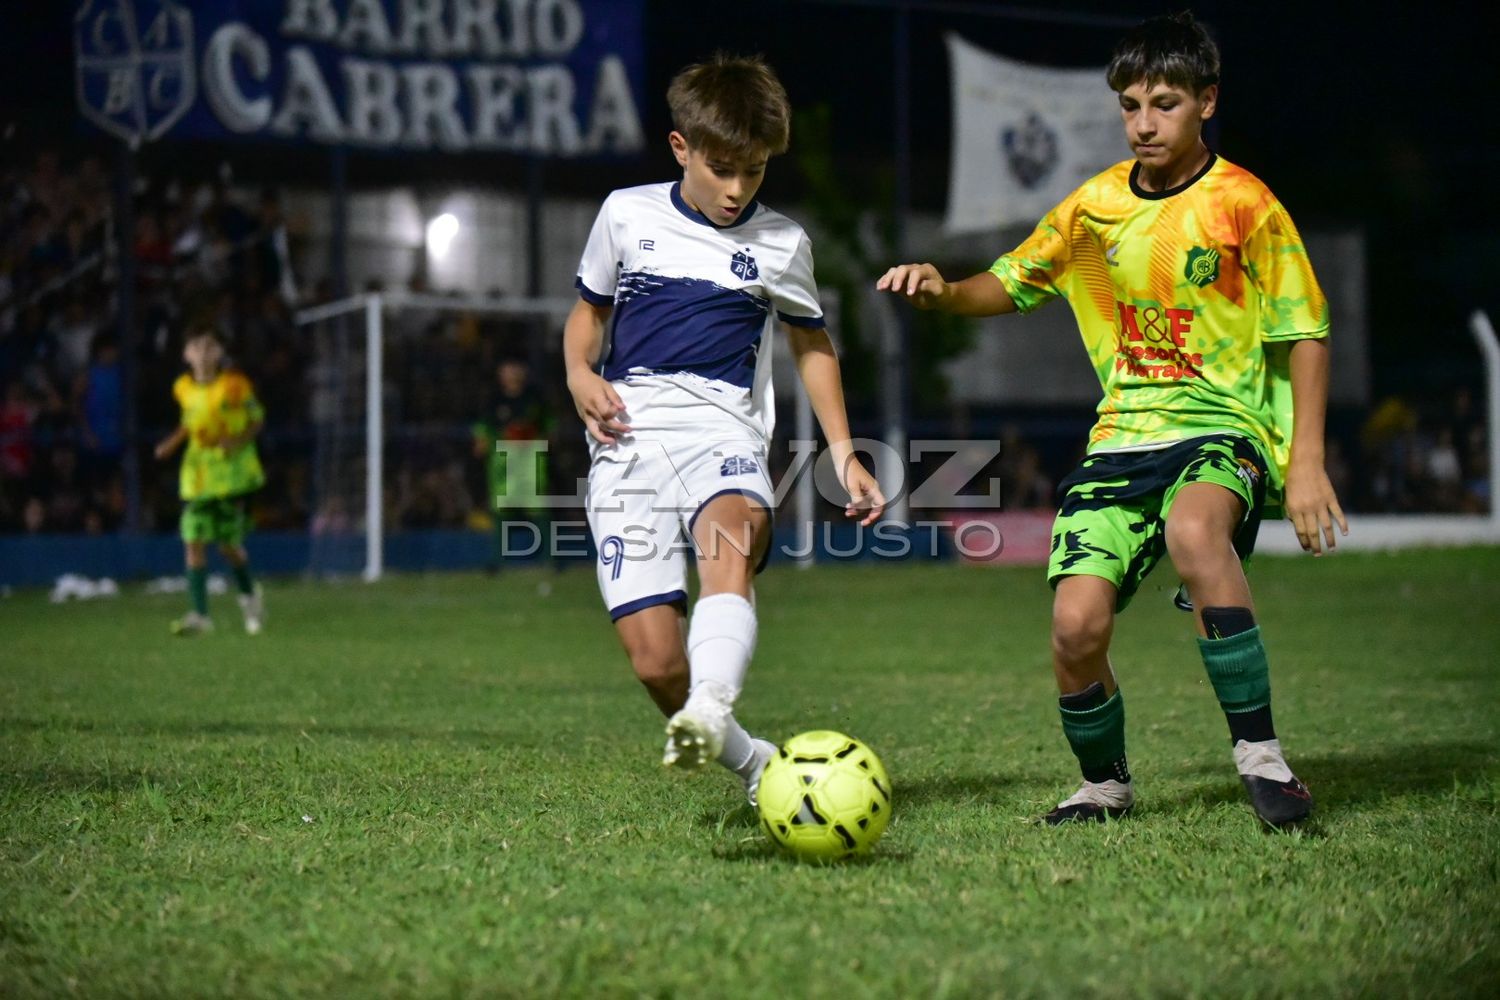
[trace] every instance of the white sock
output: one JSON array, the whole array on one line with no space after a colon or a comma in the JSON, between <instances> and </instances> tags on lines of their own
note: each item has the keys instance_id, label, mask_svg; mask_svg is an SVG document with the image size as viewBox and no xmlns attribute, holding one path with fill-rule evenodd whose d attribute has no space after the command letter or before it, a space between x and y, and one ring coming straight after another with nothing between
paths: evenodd
<instances>
[{"instance_id":1,"label":"white sock","mask_svg":"<svg viewBox=\"0 0 1500 1000\"><path fill-rule=\"evenodd\" d=\"M754 748L751 737L731 715L727 720L723 748L717 759L718 763L739 774L752 762L754 755Z\"/></svg>"},{"instance_id":2,"label":"white sock","mask_svg":"<svg viewBox=\"0 0 1500 1000\"><path fill-rule=\"evenodd\" d=\"M705 682L717 685L731 704L742 689L748 666L756 644L757 622L755 610L746 599L736 594L724 593L701 598L694 607L687 638L687 649L690 667L690 692Z\"/></svg>"},{"instance_id":3,"label":"white sock","mask_svg":"<svg viewBox=\"0 0 1500 1000\"><path fill-rule=\"evenodd\" d=\"M756 642L757 624L755 611L751 603L736 594L719 594L699 599L694 608L687 639L690 668L690 694L704 684L713 685L715 695L731 705L740 692ZM753 760L754 748L748 734L731 715L727 718L723 748L717 759L721 764L737 773Z\"/></svg>"}]
</instances>

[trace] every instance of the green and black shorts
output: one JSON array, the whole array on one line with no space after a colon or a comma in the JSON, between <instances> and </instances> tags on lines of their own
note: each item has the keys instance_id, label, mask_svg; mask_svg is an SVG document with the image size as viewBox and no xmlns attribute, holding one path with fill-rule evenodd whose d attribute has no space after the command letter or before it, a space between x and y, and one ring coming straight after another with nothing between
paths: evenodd
<instances>
[{"instance_id":1,"label":"green and black shorts","mask_svg":"<svg viewBox=\"0 0 1500 1000\"><path fill-rule=\"evenodd\" d=\"M180 520L180 533L184 542L216 543L228 546L241 546L248 531L247 494L231 497L205 498L186 502Z\"/></svg>"},{"instance_id":2,"label":"green and black shorts","mask_svg":"<svg viewBox=\"0 0 1500 1000\"><path fill-rule=\"evenodd\" d=\"M1055 588L1062 576L1091 575L1111 581L1118 589L1117 610L1123 610L1166 550L1165 520L1178 493L1188 483L1205 482L1219 484L1242 498L1246 511L1233 543L1243 563L1253 551L1265 501L1267 462L1256 442L1242 435L1216 434L1191 439L1157 450L1101 453L1087 456L1059 486L1060 510L1054 522L1048 572L1049 584Z\"/></svg>"}]
</instances>

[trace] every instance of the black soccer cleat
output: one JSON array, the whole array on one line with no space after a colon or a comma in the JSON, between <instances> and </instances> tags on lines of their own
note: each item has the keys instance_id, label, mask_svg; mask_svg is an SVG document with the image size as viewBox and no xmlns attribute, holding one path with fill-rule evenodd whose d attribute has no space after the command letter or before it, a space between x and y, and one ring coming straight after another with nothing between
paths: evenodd
<instances>
[{"instance_id":1,"label":"black soccer cleat","mask_svg":"<svg viewBox=\"0 0 1500 1000\"><path fill-rule=\"evenodd\" d=\"M1108 780L1098 783L1085 781L1079 791L1042 817L1043 822L1051 827L1070 823L1102 822L1121 818L1128 814L1134 804L1133 783Z\"/></svg>"},{"instance_id":2,"label":"black soccer cleat","mask_svg":"<svg viewBox=\"0 0 1500 1000\"><path fill-rule=\"evenodd\" d=\"M1255 812L1261 820L1271 827L1282 828L1296 824L1307 819L1313 810L1313 799L1306 785L1293 775L1290 780L1280 781L1254 775L1241 775Z\"/></svg>"},{"instance_id":3,"label":"black soccer cleat","mask_svg":"<svg viewBox=\"0 0 1500 1000\"><path fill-rule=\"evenodd\" d=\"M1172 603L1177 609L1187 613L1192 613L1194 610L1194 606L1185 583L1179 585L1172 598Z\"/></svg>"}]
</instances>

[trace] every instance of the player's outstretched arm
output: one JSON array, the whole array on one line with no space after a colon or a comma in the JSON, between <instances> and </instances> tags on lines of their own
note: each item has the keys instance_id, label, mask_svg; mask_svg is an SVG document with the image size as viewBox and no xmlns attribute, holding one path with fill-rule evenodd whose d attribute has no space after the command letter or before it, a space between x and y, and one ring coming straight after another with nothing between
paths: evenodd
<instances>
[{"instance_id":1,"label":"player's outstretched arm","mask_svg":"<svg viewBox=\"0 0 1500 1000\"><path fill-rule=\"evenodd\" d=\"M1016 306L999 278L987 270L957 282L946 282L931 263L897 265L891 268L877 280L876 289L900 295L917 308L928 310L936 309L959 315L978 317L1006 314L1016 312Z\"/></svg>"},{"instance_id":2,"label":"player's outstretched arm","mask_svg":"<svg viewBox=\"0 0 1500 1000\"><path fill-rule=\"evenodd\" d=\"M177 451L187 438L188 433L186 428L180 425L170 435L157 444L154 450L155 457L159 460L165 460Z\"/></svg>"},{"instance_id":3,"label":"player's outstretched arm","mask_svg":"<svg viewBox=\"0 0 1500 1000\"><path fill-rule=\"evenodd\" d=\"M1328 343L1321 339L1305 339L1294 342L1290 349L1289 363L1293 400L1294 428L1285 492L1285 507L1303 549L1320 556L1324 542L1330 551L1336 546L1335 523L1343 535L1348 535L1348 526L1324 465L1324 439L1329 370Z\"/></svg>"},{"instance_id":4,"label":"player's outstretched arm","mask_svg":"<svg viewBox=\"0 0 1500 1000\"><path fill-rule=\"evenodd\" d=\"M612 306L598 306L581 299L574 306L565 323L563 350L568 389L589 434L600 443L613 444L619 436L630 432L631 428L625 421L626 416L623 402L612 386L593 370L602 349L604 329L612 310Z\"/></svg>"},{"instance_id":5,"label":"player's outstretched arm","mask_svg":"<svg viewBox=\"0 0 1500 1000\"><path fill-rule=\"evenodd\" d=\"M845 509L846 517L858 519L860 524L869 525L880 517L887 502L875 478L859 461L853 450L842 386L838 359L827 333L822 329L785 325L800 377L829 446L841 484L851 496Z\"/></svg>"}]
</instances>

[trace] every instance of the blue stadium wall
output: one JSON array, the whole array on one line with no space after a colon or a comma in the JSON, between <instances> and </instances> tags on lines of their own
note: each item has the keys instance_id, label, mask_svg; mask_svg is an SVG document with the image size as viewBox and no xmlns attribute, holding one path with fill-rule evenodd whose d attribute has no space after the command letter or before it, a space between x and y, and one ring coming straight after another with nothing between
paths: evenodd
<instances>
[{"instance_id":1,"label":"blue stadium wall","mask_svg":"<svg viewBox=\"0 0 1500 1000\"><path fill-rule=\"evenodd\" d=\"M48 586L65 573L124 581L182 574L182 543L176 534L90 536L73 535L0 536L0 585L11 587ZM260 575L289 576L306 574L313 563L314 545L318 545L317 562L321 573L358 574L365 563L363 538L316 539L304 532L257 531L246 542L254 566ZM486 567L492 552L491 535L465 530L404 531L387 536L384 552L385 567L392 572L475 571ZM862 544L854 525L831 523L818 533L815 558L821 563L888 559L901 560L947 559L954 553L949 539L920 528L905 532L888 531L881 544ZM770 563L789 563L800 541L793 527L777 528ZM590 565L594 557L591 544L570 562ZM508 560L507 565L542 564L540 557ZM909 541L903 553L897 534Z\"/></svg>"}]
</instances>

